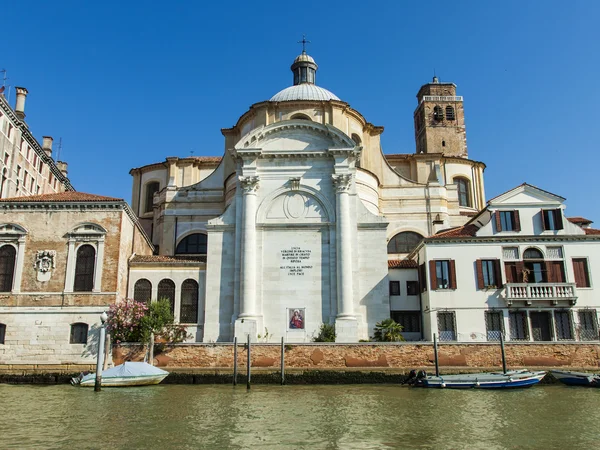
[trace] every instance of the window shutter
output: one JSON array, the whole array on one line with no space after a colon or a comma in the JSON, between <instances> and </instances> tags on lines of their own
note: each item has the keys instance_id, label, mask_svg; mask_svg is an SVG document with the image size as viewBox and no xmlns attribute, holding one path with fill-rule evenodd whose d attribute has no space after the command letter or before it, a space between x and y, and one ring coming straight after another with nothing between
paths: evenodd
<instances>
[{"instance_id":1,"label":"window shutter","mask_svg":"<svg viewBox=\"0 0 600 450\"><path fill-rule=\"evenodd\" d=\"M437 283L436 266L436 262L432 259L429 263L430 281L432 290L436 290L437 288Z\"/></svg>"},{"instance_id":2,"label":"window shutter","mask_svg":"<svg viewBox=\"0 0 600 450\"><path fill-rule=\"evenodd\" d=\"M502 280L502 273L500 264L500 260L494 260L494 268L496 281L496 285L498 288L503 287L504 284Z\"/></svg>"},{"instance_id":3,"label":"window shutter","mask_svg":"<svg viewBox=\"0 0 600 450\"><path fill-rule=\"evenodd\" d=\"M519 212L520 211L517 210L513 211L514 225L514 231L521 231L520 217Z\"/></svg>"},{"instance_id":4,"label":"window shutter","mask_svg":"<svg viewBox=\"0 0 600 450\"><path fill-rule=\"evenodd\" d=\"M456 272L455 267L455 263L454 259L449 261L450 279L450 289L457 289Z\"/></svg>"},{"instance_id":5,"label":"window shutter","mask_svg":"<svg viewBox=\"0 0 600 450\"><path fill-rule=\"evenodd\" d=\"M500 211L496 211L495 214L496 224L496 228L497 232L503 231L502 230L501 219L500 215Z\"/></svg>"},{"instance_id":6,"label":"window shutter","mask_svg":"<svg viewBox=\"0 0 600 450\"><path fill-rule=\"evenodd\" d=\"M543 230L547 230L548 229L547 224L546 215L546 211L542 209L541 212L542 222L542 226Z\"/></svg>"},{"instance_id":7,"label":"window shutter","mask_svg":"<svg viewBox=\"0 0 600 450\"><path fill-rule=\"evenodd\" d=\"M516 263L512 262L505 262L504 265L505 265L506 281L508 283L514 283L519 281L513 276L516 272Z\"/></svg>"},{"instance_id":8,"label":"window shutter","mask_svg":"<svg viewBox=\"0 0 600 450\"><path fill-rule=\"evenodd\" d=\"M551 262L549 261L544 261L545 268L546 272L547 282L551 283L553 282L557 282L556 278L555 280L555 275L553 270L553 266Z\"/></svg>"},{"instance_id":9,"label":"window shutter","mask_svg":"<svg viewBox=\"0 0 600 450\"><path fill-rule=\"evenodd\" d=\"M484 282L482 266L482 260L478 259L477 261L476 259L476 270L477 286L479 290L484 289Z\"/></svg>"},{"instance_id":10,"label":"window shutter","mask_svg":"<svg viewBox=\"0 0 600 450\"><path fill-rule=\"evenodd\" d=\"M427 290L426 275L426 268L425 263L424 263L419 266L418 275L418 280L420 291L423 292Z\"/></svg>"},{"instance_id":11,"label":"window shutter","mask_svg":"<svg viewBox=\"0 0 600 450\"><path fill-rule=\"evenodd\" d=\"M520 261L516 262L516 273L517 279L513 282L522 283L523 281L523 277L524 263L523 261Z\"/></svg>"},{"instance_id":12,"label":"window shutter","mask_svg":"<svg viewBox=\"0 0 600 450\"><path fill-rule=\"evenodd\" d=\"M557 231L558 230L562 230L563 228L562 212L560 208L554 211L554 219Z\"/></svg>"},{"instance_id":13,"label":"window shutter","mask_svg":"<svg viewBox=\"0 0 600 450\"><path fill-rule=\"evenodd\" d=\"M587 269L587 263L586 259L582 258L577 258L572 260L575 278L575 282L577 287L590 287L589 279Z\"/></svg>"}]
</instances>

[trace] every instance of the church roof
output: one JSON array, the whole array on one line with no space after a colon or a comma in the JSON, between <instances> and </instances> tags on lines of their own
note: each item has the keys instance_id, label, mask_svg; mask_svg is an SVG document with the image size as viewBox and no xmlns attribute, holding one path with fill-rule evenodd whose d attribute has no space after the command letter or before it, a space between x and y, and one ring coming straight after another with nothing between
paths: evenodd
<instances>
[{"instance_id":1,"label":"church roof","mask_svg":"<svg viewBox=\"0 0 600 450\"><path fill-rule=\"evenodd\" d=\"M305 83L291 86L279 92L272 97L269 101L276 102L302 100L314 100L319 101L340 100L336 95L329 91L313 84Z\"/></svg>"},{"instance_id":2,"label":"church roof","mask_svg":"<svg viewBox=\"0 0 600 450\"><path fill-rule=\"evenodd\" d=\"M115 202L125 201L123 199L79 192L73 191L66 191L66 192L17 197L8 198L4 199L0 199L0 202L12 202L16 203L25 202L108 202L106 201Z\"/></svg>"},{"instance_id":3,"label":"church roof","mask_svg":"<svg viewBox=\"0 0 600 450\"><path fill-rule=\"evenodd\" d=\"M401 269L413 269L418 267L417 261L406 259L404 260L388 260L388 268Z\"/></svg>"}]
</instances>

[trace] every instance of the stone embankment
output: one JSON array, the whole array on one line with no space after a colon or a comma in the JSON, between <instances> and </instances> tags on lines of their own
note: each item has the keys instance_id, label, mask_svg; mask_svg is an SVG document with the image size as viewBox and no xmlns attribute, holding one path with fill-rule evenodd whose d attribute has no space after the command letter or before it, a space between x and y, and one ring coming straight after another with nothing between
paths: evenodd
<instances>
[{"instance_id":1,"label":"stone embankment","mask_svg":"<svg viewBox=\"0 0 600 450\"><path fill-rule=\"evenodd\" d=\"M432 343L337 344L316 343L312 344L285 344L284 349L286 383L401 383L411 369L423 369L434 372L434 354ZM233 381L234 356L234 345L225 343L156 345L154 364L172 373L164 382L181 383L229 383ZM583 370L598 373L600 364L600 342L588 343L506 343L507 366L513 368ZM496 343L465 344L461 343L444 343L439 345L439 363L443 373L452 373L497 370L502 366L500 346ZM60 382L83 371L93 369L93 365L0 365L0 382L22 382L45 383ZM280 383L281 348L279 344L261 344L251 345L251 363L253 383ZM145 346L137 344L124 344L113 348L112 358L115 365L128 360L138 361L143 359L146 352ZM237 359L239 382L245 383L247 352L246 344L238 344Z\"/></svg>"}]
</instances>

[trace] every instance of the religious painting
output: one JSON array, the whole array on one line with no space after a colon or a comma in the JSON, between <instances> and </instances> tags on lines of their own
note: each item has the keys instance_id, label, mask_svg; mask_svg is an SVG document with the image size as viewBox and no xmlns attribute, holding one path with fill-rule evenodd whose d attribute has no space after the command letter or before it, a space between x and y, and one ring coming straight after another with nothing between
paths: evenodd
<instances>
[{"instance_id":1,"label":"religious painting","mask_svg":"<svg viewBox=\"0 0 600 450\"><path fill-rule=\"evenodd\" d=\"M288 328L291 330L305 330L305 308L289 308L288 311Z\"/></svg>"}]
</instances>

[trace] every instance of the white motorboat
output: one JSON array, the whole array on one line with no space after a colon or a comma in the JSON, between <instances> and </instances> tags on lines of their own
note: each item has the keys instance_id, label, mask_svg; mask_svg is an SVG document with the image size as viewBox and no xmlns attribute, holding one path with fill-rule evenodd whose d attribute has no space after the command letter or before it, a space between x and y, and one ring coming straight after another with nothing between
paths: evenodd
<instances>
[{"instance_id":1,"label":"white motorboat","mask_svg":"<svg viewBox=\"0 0 600 450\"><path fill-rule=\"evenodd\" d=\"M155 385L160 383L170 373L144 362L126 362L113 368L103 371L101 385L103 387L115 387L136 386ZM91 373L87 375L81 375L71 380L71 384L75 386L93 387L95 385L96 373Z\"/></svg>"}]
</instances>

